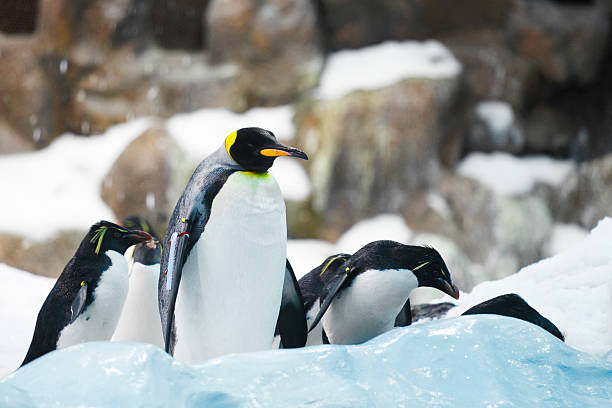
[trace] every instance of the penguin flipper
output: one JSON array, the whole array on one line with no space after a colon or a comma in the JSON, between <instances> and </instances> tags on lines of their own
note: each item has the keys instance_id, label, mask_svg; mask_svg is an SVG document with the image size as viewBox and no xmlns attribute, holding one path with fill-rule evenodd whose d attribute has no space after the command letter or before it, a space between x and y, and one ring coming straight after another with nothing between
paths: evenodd
<instances>
[{"instance_id":1,"label":"penguin flipper","mask_svg":"<svg viewBox=\"0 0 612 408\"><path fill-rule=\"evenodd\" d=\"M78 292L74 300L72 301L70 309L70 317L69 324L74 322L80 314L83 309L86 300L87 294L87 287L88 287L87 283L83 283Z\"/></svg>"},{"instance_id":2,"label":"penguin flipper","mask_svg":"<svg viewBox=\"0 0 612 408\"><path fill-rule=\"evenodd\" d=\"M281 304L276 327L276 333L280 334L282 348L295 348L302 347L306 344L307 338L307 323L303 300L298 283L290 262L286 259L286 265Z\"/></svg>"},{"instance_id":3,"label":"penguin flipper","mask_svg":"<svg viewBox=\"0 0 612 408\"><path fill-rule=\"evenodd\" d=\"M412 314L411 310L410 299L408 299L396 317L394 327L403 327L411 325L412 321Z\"/></svg>"},{"instance_id":4,"label":"penguin flipper","mask_svg":"<svg viewBox=\"0 0 612 408\"><path fill-rule=\"evenodd\" d=\"M328 286L330 288L327 293L316 316L309 327L308 332L312 331L316 326L319 322L331 304L331 303L341 287L344 283L349 277L349 274L344 273L340 275L331 280Z\"/></svg>"},{"instance_id":5,"label":"penguin flipper","mask_svg":"<svg viewBox=\"0 0 612 408\"><path fill-rule=\"evenodd\" d=\"M322 343L325 344L330 344L328 337L324 329L322 329Z\"/></svg>"}]
</instances>

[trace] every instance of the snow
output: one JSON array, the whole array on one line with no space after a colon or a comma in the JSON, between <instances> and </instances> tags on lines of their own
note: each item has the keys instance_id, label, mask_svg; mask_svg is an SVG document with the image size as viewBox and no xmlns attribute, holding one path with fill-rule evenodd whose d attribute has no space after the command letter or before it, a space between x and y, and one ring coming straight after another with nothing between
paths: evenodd
<instances>
[{"instance_id":1,"label":"snow","mask_svg":"<svg viewBox=\"0 0 612 408\"><path fill-rule=\"evenodd\" d=\"M152 121L148 119L139 119L128 123L112 127L103 135L84 138L69 134L62 135L48 147L40 151L0 156L0 184L3 189L3 199L0 203L0 230L18 235L25 235L34 240L41 240L53 235L58 230L70 229L85 230L101 219L113 220L114 216L111 210L100 197L100 187L102 180L116 159L127 145L151 125Z\"/></svg>"},{"instance_id":2,"label":"snow","mask_svg":"<svg viewBox=\"0 0 612 408\"><path fill-rule=\"evenodd\" d=\"M359 346L318 346L294 350L281 350L226 356L197 365L186 365L173 360L157 347L135 343L86 343L51 353L31 363L2 381L0 385L3 406L107 406L120 407L143 406L274 407L466 407L608 407L612 394L612 363L575 350L536 326L516 319L498 316L465 316L460 318L440 320L393 330Z\"/></svg>"},{"instance_id":3,"label":"snow","mask_svg":"<svg viewBox=\"0 0 612 408\"><path fill-rule=\"evenodd\" d=\"M612 276L612 218L608 218L602 220L585 239L560 254L525 267L515 274L501 280L485 282L477 285L469 295L462 293L457 307L450 310L448 316L456 316L471 307L481 302L506 293L516 293L522 297L535 309L554 323L565 336L567 344L577 349L599 356L603 356L612 349Z\"/></svg>"},{"instance_id":4,"label":"snow","mask_svg":"<svg viewBox=\"0 0 612 408\"><path fill-rule=\"evenodd\" d=\"M544 249L545 256L553 256L571 248L573 246L583 240L588 235L588 231L575 224L555 223L552 228L551 235L549 241Z\"/></svg>"},{"instance_id":5,"label":"snow","mask_svg":"<svg viewBox=\"0 0 612 408\"><path fill-rule=\"evenodd\" d=\"M479 119L480 119L484 122L494 135L502 135L507 133L510 129L514 121L514 114L511 106L507 102L499 101L485 101L477 104L476 109L476 113Z\"/></svg>"},{"instance_id":6,"label":"snow","mask_svg":"<svg viewBox=\"0 0 612 408\"><path fill-rule=\"evenodd\" d=\"M536 183L543 183L559 187L574 166L573 162L569 160L559 160L541 156L519 158L503 152L496 152L488 154L476 152L469 155L460 162L457 168L457 174L476 180L491 189L498 194L508 196L524 194L532 190Z\"/></svg>"},{"instance_id":7,"label":"snow","mask_svg":"<svg viewBox=\"0 0 612 408\"><path fill-rule=\"evenodd\" d=\"M345 50L330 54L320 80L320 84L316 91L316 97L323 99L333 99L338 98L357 90L371 90L385 87L407 78L451 78L457 76L461 71L461 65L447 48L435 40L431 40L423 42L413 41L395 42L391 41L354 50Z\"/></svg>"},{"instance_id":8,"label":"snow","mask_svg":"<svg viewBox=\"0 0 612 408\"><path fill-rule=\"evenodd\" d=\"M256 126L270 130L276 135L279 140L289 140L293 138L296 131L292 121L295 112L290 105L270 108L255 108L241 114L232 112L226 109L204 109L189 113L175 115L167 121L167 129L195 165L219 148L227 136L237 129ZM288 200L297 201L304 201L310 194L312 188L307 174L304 168L297 159L285 158L279 158L275 162L270 172L278 182L284 197Z\"/></svg>"},{"instance_id":9,"label":"snow","mask_svg":"<svg viewBox=\"0 0 612 408\"><path fill-rule=\"evenodd\" d=\"M403 243L409 242L412 235L412 231L406 224L402 217L396 214L383 214L359 222L355 224L341 236L336 244L337 252L354 253L362 247L370 242L378 240L391 240Z\"/></svg>"},{"instance_id":10,"label":"snow","mask_svg":"<svg viewBox=\"0 0 612 408\"><path fill-rule=\"evenodd\" d=\"M287 257L290 261L294 270L295 275L298 280L307 273L322 263L324 259L331 255L336 253L334 245L326 241L313 239L290 239L287 243Z\"/></svg>"},{"instance_id":11,"label":"snow","mask_svg":"<svg viewBox=\"0 0 612 408\"><path fill-rule=\"evenodd\" d=\"M0 378L17 368L25 356L31 340L35 325L37 316L41 306L56 280L31 274L11 267L0 262L0 278L4 295L0 297L0 332L2 336L0 340Z\"/></svg>"}]
</instances>

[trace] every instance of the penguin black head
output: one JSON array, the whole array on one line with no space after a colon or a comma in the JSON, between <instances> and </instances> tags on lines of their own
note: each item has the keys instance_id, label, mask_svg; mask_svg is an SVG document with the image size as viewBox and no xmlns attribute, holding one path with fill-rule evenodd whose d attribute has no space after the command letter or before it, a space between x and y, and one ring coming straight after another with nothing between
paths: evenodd
<instances>
[{"instance_id":1,"label":"penguin black head","mask_svg":"<svg viewBox=\"0 0 612 408\"><path fill-rule=\"evenodd\" d=\"M278 143L277 139L273 133L267 130L256 127L243 128L230 134L225 141L225 147L227 152L234 161L249 171L257 173L265 173L272 166L275 159L280 156L287 156L300 158L306 160L308 159L307 155L301 150Z\"/></svg>"},{"instance_id":2,"label":"penguin black head","mask_svg":"<svg viewBox=\"0 0 612 408\"><path fill-rule=\"evenodd\" d=\"M131 246L146 241L153 240L153 238L149 233L138 230L130 230L116 224L106 221L101 221L91 226L87 234L81 243L77 253L81 255L98 255L103 254L110 249L122 254Z\"/></svg>"},{"instance_id":3,"label":"penguin black head","mask_svg":"<svg viewBox=\"0 0 612 408\"><path fill-rule=\"evenodd\" d=\"M369 243L358 251L343 265L348 273L358 274L369 269L381 270L400 269L410 270L416 276L419 287L433 287L457 299L459 298L459 291L452 281L451 276L445 263L441 256L435 249L425 246L411 246L392 241L383 240Z\"/></svg>"},{"instance_id":4,"label":"penguin black head","mask_svg":"<svg viewBox=\"0 0 612 408\"><path fill-rule=\"evenodd\" d=\"M132 254L132 259L136 262L146 265L151 265L160 263L162 252L162 248L157 235L149 223L144 217L136 216L131 216L123 219L121 224L128 229L134 229L141 230L149 234L153 237L153 241L141 242L136 245Z\"/></svg>"}]
</instances>

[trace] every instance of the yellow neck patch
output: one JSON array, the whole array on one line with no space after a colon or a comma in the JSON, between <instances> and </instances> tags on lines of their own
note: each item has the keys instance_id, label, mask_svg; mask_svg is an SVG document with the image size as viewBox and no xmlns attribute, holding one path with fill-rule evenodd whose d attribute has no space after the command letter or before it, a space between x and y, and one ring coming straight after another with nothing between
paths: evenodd
<instances>
[{"instance_id":1,"label":"yellow neck patch","mask_svg":"<svg viewBox=\"0 0 612 408\"><path fill-rule=\"evenodd\" d=\"M230 149L233 145L235 142L237 135L237 131L235 131L226 137L225 141L225 145L226 151L230 157L231 159L235 161L231 155L230 150Z\"/></svg>"}]
</instances>

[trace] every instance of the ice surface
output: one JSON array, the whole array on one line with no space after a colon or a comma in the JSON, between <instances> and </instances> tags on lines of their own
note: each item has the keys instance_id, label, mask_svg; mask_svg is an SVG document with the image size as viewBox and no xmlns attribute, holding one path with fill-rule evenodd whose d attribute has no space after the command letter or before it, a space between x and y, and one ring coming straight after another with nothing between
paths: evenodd
<instances>
[{"instance_id":1,"label":"ice surface","mask_svg":"<svg viewBox=\"0 0 612 408\"><path fill-rule=\"evenodd\" d=\"M67 134L60 137L48 147L39 151L0 156L0 182L4 199L0 203L0 230L26 236L35 240L41 240L63 229L87 229L94 223L102 219L114 220L114 216L111 210L100 197L100 187L101 181L122 151L132 140L143 132L152 122L147 119L138 119L125 124L112 127L103 135L85 138Z\"/></svg>"},{"instance_id":2,"label":"ice surface","mask_svg":"<svg viewBox=\"0 0 612 408\"><path fill-rule=\"evenodd\" d=\"M529 192L537 181L555 186L559 186L573 167L573 163L568 160L558 160L542 156L519 158L506 153L497 152L489 154L477 153L472 153L460 162L457 169L457 174L474 179L485 185L497 193L503 195L517 195Z\"/></svg>"},{"instance_id":3,"label":"ice surface","mask_svg":"<svg viewBox=\"0 0 612 408\"><path fill-rule=\"evenodd\" d=\"M326 99L338 98L356 90L370 90L385 87L404 79L413 77L424 78L449 78L458 75L461 71L461 65L447 48L437 41L430 40L423 42L413 41L395 42L391 41L376 45L354 50L344 50L331 54L326 63L316 94L319 98Z\"/></svg>"},{"instance_id":4,"label":"ice surface","mask_svg":"<svg viewBox=\"0 0 612 408\"><path fill-rule=\"evenodd\" d=\"M533 264L502 280L487 282L477 285L470 294L461 294L458 307L450 310L449 316L456 316L474 305L502 294L513 292L524 298L530 305L556 325L566 337L567 344L578 349L599 356L603 356L612 349L612 271L612 218L604 218L593 230L588 237L560 254Z\"/></svg>"},{"instance_id":5,"label":"ice surface","mask_svg":"<svg viewBox=\"0 0 612 408\"><path fill-rule=\"evenodd\" d=\"M498 316L465 316L396 329L360 346L318 346L295 350L282 350L227 356L198 365L188 365L176 362L155 346L133 343L86 343L51 353L24 367L1 382L0 390L3 406L102 406L125 407L141 406L230 407L535 407L608 407L612 394L612 363L574 350L537 326L515 319Z\"/></svg>"}]
</instances>

